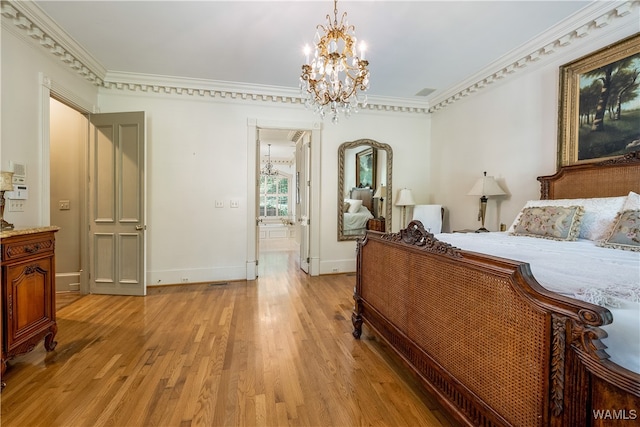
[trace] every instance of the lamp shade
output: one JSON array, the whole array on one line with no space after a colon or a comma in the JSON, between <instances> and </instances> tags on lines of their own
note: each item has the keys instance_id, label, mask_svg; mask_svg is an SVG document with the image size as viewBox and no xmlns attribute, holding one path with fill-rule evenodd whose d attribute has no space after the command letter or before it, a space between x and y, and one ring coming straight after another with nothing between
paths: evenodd
<instances>
[{"instance_id":1,"label":"lamp shade","mask_svg":"<svg viewBox=\"0 0 640 427\"><path fill-rule=\"evenodd\" d=\"M0 191L13 191L13 184L12 182L13 172L9 172L4 171L0 172Z\"/></svg>"},{"instance_id":2,"label":"lamp shade","mask_svg":"<svg viewBox=\"0 0 640 427\"><path fill-rule=\"evenodd\" d=\"M478 179L475 183L471 190L466 195L482 196L486 196L505 195L505 192L496 181L493 176L486 176L486 172L484 172L484 176Z\"/></svg>"},{"instance_id":3,"label":"lamp shade","mask_svg":"<svg viewBox=\"0 0 640 427\"><path fill-rule=\"evenodd\" d=\"M397 200L395 204L397 206L414 206L415 204L412 194L411 190L405 188L400 190L399 191Z\"/></svg>"},{"instance_id":4,"label":"lamp shade","mask_svg":"<svg viewBox=\"0 0 640 427\"><path fill-rule=\"evenodd\" d=\"M373 197L376 198L386 198L386 186L384 185L379 185Z\"/></svg>"}]
</instances>

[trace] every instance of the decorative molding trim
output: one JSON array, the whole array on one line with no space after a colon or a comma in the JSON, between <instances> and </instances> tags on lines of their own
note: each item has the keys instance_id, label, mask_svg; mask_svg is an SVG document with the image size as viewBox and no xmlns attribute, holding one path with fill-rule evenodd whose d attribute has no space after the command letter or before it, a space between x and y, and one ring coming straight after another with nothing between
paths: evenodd
<instances>
[{"instance_id":1,"label":"decorative molding trim","mask_svg":"<svg viewBox=\"0 0 640 427\"><path fill-rule=\"evenodd\" d=\"M51 19L34 2L9 0L2 0L0 10L4 25L19 36L38 44L92 84L104 89L140 92L144 93L215 98L225 100L242 100L292 104L305 104L297 89L285 87L240 84L238 83L107 71L105 67ZM595 2L522 48L509 53L463 82L429 100L422 98L398 98L370 96L368 105L361 110L425 114L435 112L500 80L568 46L575 40L585 37L606 26L616 19L627 16L639 8L640 0L632 0L624 2Z\"/></svg>"},{"instance_id":2,"label":"decorative molding trim","mask_svg":"<svg viewBox=\"0 0 640 427\"><path fill-rule=\"evenodd\" d=\"M487 87L495 82L511 75L570 46L573 41L589 36L607 26L616 20L631 14L635 9L636 13L640 13L640 0L631 0L624 2L619 1L603 2L595 2L578 12L520 48L508 53L479 72L457 85L431 98L429 112L432 113L448 106L459 100Z\"/></svg>"},{"instance_id":3,"label":"decorative molding trim","mask_svg":"<svg viewBox=\"0 0 640 427\"><path fill-rule=\"evenodd\" d=\"M106 71L105 67L80 45L67 33L52 20L46 14L42 9L33 2L26 1L2 0L0 7L0 13L3 19L3 25L8 22L7 28L22 38L36 43L60 60L73 70L95 85L101 86Z\"/></svg>"},{"instance_id":4,"label":"decorative molding trim","mask_svg":"<svg viewBox=\"0 0 640 427\"><path fill-rule=\"evenodd\" d=\"M553 415L557 417L563 412L564 389L565 365L566 333L566 326L567 318L552 313L552 347L551 370L551 407Z\"/></svg>"},{"instance_id":5,"label":"decorative molding trim","mask_svg":"<svg viewBox=\"0 0 640 427\"><path fill-rule=\"evenodd\" d=\"M381 236L382 239L396 242L401 242L421 249L425 251L457 258L463 258L462 252L459 248L455 247L448 243L440 241L435 238L433 234L425 230L425 229L420 221L411 221L406 228L401 230L397 233L388 233Z\"/></svg>"}]
</instances>

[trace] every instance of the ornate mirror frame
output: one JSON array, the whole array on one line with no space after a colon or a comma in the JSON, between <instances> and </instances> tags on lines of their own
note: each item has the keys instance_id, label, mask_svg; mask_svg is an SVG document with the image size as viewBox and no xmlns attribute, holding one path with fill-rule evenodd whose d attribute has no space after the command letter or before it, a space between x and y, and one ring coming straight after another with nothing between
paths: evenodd
<instances>
[{"instance_id":1,"label":"ornate mirror frame","mask_svg":"<svg viewBox=\"0 0 640 427\"><path fill-rule=\"evenodd\" d=\"M376 185L385 184L387 197L384 200L384 206L385 232L391 232L392 210L393 206L392 201L392 174L393 152L391 146L371 139L361 139L341 144L338 150L338 176L337 207L337 237L338 241L343 241L356 240L365 235L345 235L343 230L344 226L344 216L343 211L345 195L345 174L346 170L345 166L346 150L364 146L369 146L378 154L380 150L386 152L386 173L381 176L377 176ZM382 159L380 155L376 155L377 162L376 171ZM372 188L374 193L378 188Z\"/></svg>"}]
</instances>

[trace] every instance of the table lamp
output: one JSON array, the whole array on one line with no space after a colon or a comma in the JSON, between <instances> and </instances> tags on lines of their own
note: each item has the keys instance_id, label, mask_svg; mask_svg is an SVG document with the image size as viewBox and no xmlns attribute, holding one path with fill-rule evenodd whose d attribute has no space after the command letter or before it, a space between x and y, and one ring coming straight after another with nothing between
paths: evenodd
<instances>
[{"instance_id":1,"label":"table lamp","mask_svg":"<svg viewBox=\"0 0 640 427\"><path fill-rule=\"evenodd\" d=\"M481 227L475 232L488 232L484 225L485 221L487 200L488 200L488 196L504 195L506 194L494 178L493 176L487 176L485 171L483 176L477 180L472 188L466 195L470 195L481 196L480 201L479 220L481 220Z\"/></svg>"},{"instance_id":2,"label":"table lamp","mask_svg":"<svg viewBox=\"0 0 640 427\"><path fill-rule=\"evenodd\" d=\"M13 229L14 225L9 223L4 219L5 197L5 191L13 191L13 184L12 182L13 172L8 172L2 171L0 174L0 230L4 230Z\"/></svg>"},{"instance_id":3,"label":"table lamp","mask_svg":"<svg viewBox=\"0 0 640 427\"><path fill-rule=\"evenodd\" d=\"M383 202L385 197L386 199L386 186L384 185L379 185L373 197L379 199L378 202L378 210L377 214L379 219L383 219L384 217L382 213L383 213Z\"/></svg>"},{"instance_id":4,"label":"table lamp","mask_svg":"<svg viewBox=\"0 0 640 427\"><path fill-rule=\"evenodd\" d=\"M414 206L415 204L412 194L410 189L403 188L399 190L398 196L397 200L395 204L396 206L400 206L402 209L402 224L401 228L406 228L406 210L407 206Z\"/></svg>"}]
</instances>

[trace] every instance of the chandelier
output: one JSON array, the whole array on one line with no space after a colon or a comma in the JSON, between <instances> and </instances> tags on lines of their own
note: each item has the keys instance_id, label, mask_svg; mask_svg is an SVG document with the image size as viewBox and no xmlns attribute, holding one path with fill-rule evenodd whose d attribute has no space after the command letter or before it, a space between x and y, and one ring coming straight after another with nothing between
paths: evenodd
<instances>
[{"instance_id":1,"label":"chandelier","mask_svg":"<svg viewBox=\"0 0 640 427\"><path fill-rule=\"evenodd\" d=\"M300 79L300 89L305 99L305 107L312 109L324 119L327 109L332 113L332 123L337 123L340 111L348 118L352 112L357 112L359 104L364 108L367 104L367 96L357 91L365 92L369 87L369 79L368 62L365 58L365 43L360 43L360 58L356 53L356 46L355 27L347 23L347 13L344 12L338 25L337 0L334 0L334 19L331 23L330 14L326 16L327 26L319 24L314 38L315 50L314 55L310 59L311 49L307 44L304 50L306 61L302 68L302 73ZM323 36L318 33L320 29L325 32Z\"/></svg>"},{"instance_id":2,"label":"chandelier","mask_svg":"<svg viewBox=\"0 0 640 427\"><path fill-rule=\"evenodd\" d=\"M267 162L263 168L261 170L261 175L268 176L273 176L278 175L278 171L274 168L272 162L271 163L270 150L271 144L268 144L268 158Z\"/></svg>"}]
</instances>

